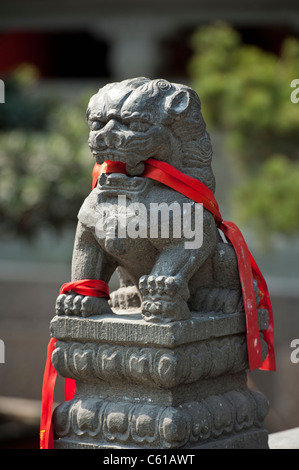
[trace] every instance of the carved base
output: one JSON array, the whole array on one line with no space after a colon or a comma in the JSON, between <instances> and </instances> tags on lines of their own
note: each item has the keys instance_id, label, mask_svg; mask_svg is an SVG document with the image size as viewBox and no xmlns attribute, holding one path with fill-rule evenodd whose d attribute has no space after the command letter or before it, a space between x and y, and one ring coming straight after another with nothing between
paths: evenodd
<instances>
[{"instance_id":1,"label":"carved base","mask_svg":"<svg viewBox=\"0 0 299 470\"><path fill-rule=\"evenodd\" d=\"M259 435L263 444L265 432L263 425L264 414L267 404L261 395L247 390L230 391L222 395L212 395L201 401L185 403L177 407L164 407L155 405L108 401L97 398L77 399L63 403L55 412L55 426L57 434L60 438L56 443L58 447L67 446L69 442L80 447L105 448L109 446L120 448L154 448L159 449L213 447L228 445L229 441L243 443L248 432L251 438L247 445L252 445L252 437L256 440Z\"/></svg>"},{"instance_id":2,"label":"carved base","mask_svg":"<svg viewBox=\"0 0 299 470\"><path fill-rule=\"evenodd\" d=\"M246 383L247 356L244 313L237 313L232 315L215 314L206 316L193 314L190 320L165 324L152 324L144 321L139 314L125 315L110 315L88 318L60 316L53 319L51 325L52 334L58 341L52 359L54 366L62 376L76 379L77 388L75 398L58 406L54 415L54 427L58 438L55 442L55 448L183 449L188 448L267 448L267 433L262 425L268 410L268 402L262 394L248 390ZM265 329L266 318L260 318L260 328Z\"/></svg>"},{"instance_id":3,"label":"carved base","mask_svg":"<svg viewBox=\"0 0 299 470\"><path fill-rule=\"evenodd\" d=\"M205 442L207 443L202 442L197 445L185 446L182 450L194 449L192 450L217 449L269 449L268 442L268 432L264 429L263 429L240 433L237 435L233 435L227 438L219 438L216 440ZM80 442L62 438L55 441L55 449L109 449L113 450L126 449L133 449L138 451L141 447L120 446L104 444L103 445L85 442Z\"/></svg>"}]
</instances>

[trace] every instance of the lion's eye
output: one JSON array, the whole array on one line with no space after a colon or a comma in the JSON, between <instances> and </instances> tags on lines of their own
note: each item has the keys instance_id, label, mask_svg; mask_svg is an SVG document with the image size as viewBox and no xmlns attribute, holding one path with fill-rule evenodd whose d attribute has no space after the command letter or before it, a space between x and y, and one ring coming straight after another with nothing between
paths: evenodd
<instances>
[{"instance_id":1,"label":"lion's eye","mask_svg":"<svg viewBox=\"0 0 299 470\"><path fill-rule=\"evenodd\" d=\"M130 130L138 132L146 132L151 126L149 123L143 122L134 121L129 124L129 126Z\"/></svg>"},{"instance_id":2,"label":"lion's eye","mask_svg":"<svg viewBox=\"0 0 299 470\"><path fill-rule=\"evenodd\" d=\"M90 125L91 130L96 131L101 129L102 127L103 129L104 124L100 121L92 121Z\"/></svg>"}]
</instances>

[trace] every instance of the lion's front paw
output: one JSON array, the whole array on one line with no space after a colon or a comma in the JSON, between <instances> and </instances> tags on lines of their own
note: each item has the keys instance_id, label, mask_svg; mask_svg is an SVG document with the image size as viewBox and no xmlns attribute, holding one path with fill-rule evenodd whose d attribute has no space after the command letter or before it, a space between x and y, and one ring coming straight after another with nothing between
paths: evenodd
<instances>
[{"instance_id":1,"label":"lion's front paw","mask_svg":"<svg viewBox=\"0 0 299 470\"><path fill-rule=\"evenodd\" d=\"M180 280L172 276L158 276L151 275L147 276L143 276L140 280L139 287L142 297L142 312L143 316L146 321L165 322L188 319L190 315L190 311L186 302L189 296L188 286Z\"/></svg>"},{"instance_id":2,"label":"lion's front paw","mask_svg":"<svg viewBox=\"0 0 299 470\"><path fill-rule=\"evenodd\" d=\"M84 317L103 314L108 313L112 313L111 309L106 298L100 298L80 295L75 293L70 293L66 294L60 294L56 301L56 315L78 315Z\"/></svg>"},{"instance_id":3,"label":"lion's front paw","mask_svg":"<svg viewBox=\"0 0 299 470\"><path fill-rule=\"evenodd\" d=\"M140 308L140 295L136 286L125 286L127 287L122 287L110 293L110 301L109 303L113 309L122 309L126 310L131 309L136 309Z\"/></svg>"}]
</instances>

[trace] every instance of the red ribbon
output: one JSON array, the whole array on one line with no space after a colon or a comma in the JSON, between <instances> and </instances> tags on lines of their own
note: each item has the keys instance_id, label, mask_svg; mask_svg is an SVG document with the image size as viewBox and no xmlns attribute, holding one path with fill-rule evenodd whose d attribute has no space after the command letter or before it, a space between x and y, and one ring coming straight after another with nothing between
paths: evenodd
<instances>
[{"instance_id":1,"label":"red ribbon","mask_svg":"<svg viewBox=\"0 0 299 470\"><path fill-rule=\"evenodd\" d=\"M51 337L47 350L47 358L44 373L42 393L41 418L40 423L40 449L50 449L54 448L53 441L52 416L53 400L54 391L57 373L52 364L51 359L52 353L55 348L56 339Z\"/></svg>"},{"instance_id":2,"label":"red ribbon","mask_svg":"<svg viewBox=\"0 0 299 470\"><path fill-rule=\"evenodd\" d=\"M54 392L57 375L57 372L52 363L52 355L57 341L55 338L51 338L47 350L47 356L43 379L41 412L40 427L40 449L54 449L52 416ZM104 281L98 280L85 279L78 281L70 282L63 285L60 290L60 294L72 291L82 295L86 295L96 297L104 297L109 298L109 286ZM65 378L65 388L64 392L66 401L73 399L75 394L76 386L75 379Z\"/></svg>"},{"instance_id":3,"label":"red ribbon","mask_svg":"<svg viewBox=\"0 0 299 470\"><path fill-rule=\"evenodd\" d=\"M223 221L218 204L212 191L205 185L196 179L189 176L181 172L168 163L150 158L144 162L145 166L145 170L141 176L150 178L166 185L198 203L202 203L204 207L214 215L215 221L218 227L224 234L228 241L233 245L237 257L240 281L242 290L245 311L247 344L249 367L250 370L258 369L269 370L275 370L276 368L273 341L274 337L273 314L270 298L267 285L238 227L233 222ZM269 316L269 325L267 329L263 331L263 335L268 347L268 353L264 363L262 357L262 352L258 321L257 307L253 283L253 279L256 279L258 286L261 298L259 306L268 310ZM126 173L125 163L105 161L102 165L95 164L93 171L93 189L96 185L100 174L105 173Z\"/></svg>"},{"instance_id":4,"label":"red ribbon","mask_svg":"<svg viewBox=\"0 0 299 470\"><path fill-rule=\"evenodd\" d=\"M60 294L63 294L72 291L84 296L103 297L110 298L109 293L109 288L107 284L103 281L99 280L87 279L82 280L70 282L63 284L60 290Z\"/></svg>"}]
</instances>

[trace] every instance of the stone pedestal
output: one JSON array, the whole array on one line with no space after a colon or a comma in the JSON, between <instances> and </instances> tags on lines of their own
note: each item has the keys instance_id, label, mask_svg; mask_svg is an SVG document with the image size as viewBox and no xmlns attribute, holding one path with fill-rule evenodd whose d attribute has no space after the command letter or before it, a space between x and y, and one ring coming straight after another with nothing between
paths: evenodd
<instances>
[{"instance_id":1,"label":"stone pedestal","mask_svg":"<svg viewBox=\"0 0 299 470\"><path fill-rule=\"evenodd\" d=\"M85 318L77 316L55 316L51 323L51 333L58 341L51 360L61 376L76 379L76 394L74 399L60 404L54 413L54 427L58 438L55 442L55 448L170 449L233 448L268 448L268 435L262 424L268 411L268 402L262 394L248 390L246 383L247 355L244 313L224 314L192 314L189 320L158 324L146 322L137 311L129 314L104 315ZM260 330L267 328L267 316L259 316Z\"/></svg>"}]
</instances>

